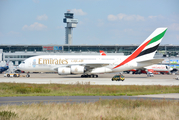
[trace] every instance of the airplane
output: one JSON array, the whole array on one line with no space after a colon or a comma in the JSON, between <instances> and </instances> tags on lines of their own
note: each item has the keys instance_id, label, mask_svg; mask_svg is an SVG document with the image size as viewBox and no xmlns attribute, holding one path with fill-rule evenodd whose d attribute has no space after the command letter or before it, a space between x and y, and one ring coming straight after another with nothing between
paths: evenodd
<instances>
[{"instance_id":1,"label":"airplane","mask_svg":"<svg viewBox=\"0 0 179 120\"><path fill-rule=\"evenodd\" d=\"M171 66L165 65L161 65L153 64L155 65L147 66L142 68L129 70L130 71L124 71L128 73L132 72L134 74L139 74L143 73L147 74L147 72L151 72L152 73L157 72L158 74L158 72L162 74L168 74L173 71L173 68L169 67ZM106 54L104 51L100 50L99 53L100 51L100 55L105 56Z\"/></svg>"},{"instance_id":2,"label":"airplane","mask_svg":"<svg viewBox=\"0 0 179 120\"><path fill-rule=\"evenodd\" d=\"M106 56L106 53L104 51L100 50L99 53L100 51L100 55L105 56Z\"/></svg>"},{"instance_id":3,"label":"airplane","mask_svg":"<svg viewBox=\"0 0 179 120\"><path fill-rule=\"evenodd\" d=\"M167 28L158 28L130 55L126 56L101 56L87 55L83 56L65 55L44 55L31 57L22 62L19 66L19 69L27 72L27 77L30 77L29 72L58 72L59 76L60 75L81 74L81 77L98 77L97 73L98 74L103 73L113 73L120 72L143 67L158 63L164 60L162 59L155 59L153 58L160 43L163 38L164 35L167 30Z\"/></svg>"},{"instance_id":4,"label":"airplane","mask_svg":"<svg viewBox=\"0 0 179 120\"><path fill-rule=\"evenodd\" d=\"M10 62L7 62L5 66L0 66L0 73L1 73L9 69L8 63Z\"/></svg>"},{"instance_id":5,"label":"airplane","mask_svg":"<svg viewBox=\"0 0 179 120\"><path fill-rule=\"evenodd\" d=\"M167 65L161 65L153 64L155 65L148 66L138 69L134 69L127 71L128 73L131 72L134 74L139 74L143 73L147 74L147 72L155 73L168 74L173 71L173 68L172 68Z\"/></svg>"}]
</instances>

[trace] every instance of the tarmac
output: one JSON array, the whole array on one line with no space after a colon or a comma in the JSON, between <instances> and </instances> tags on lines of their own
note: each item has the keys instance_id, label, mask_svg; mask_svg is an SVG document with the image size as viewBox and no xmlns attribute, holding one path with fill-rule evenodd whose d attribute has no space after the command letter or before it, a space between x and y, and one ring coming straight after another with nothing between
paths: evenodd
<instances>
[{"instance_id":1,"label":"tarmac","mask_svg":"<svg viewBox=\"0 0 179 120\"><path fill-rule=\"evenodd\" d=\"M116 74L101 74L97 75L100 77L96 78L81 78L81 76L79 75L67 75L49 74L44 74L46 73L41 74L37 73L39 74L32 73L29 78L24 77L20 77L16 78L14 77L8 78L10 77L4 77L4 74L0 74L0 83L3 82L8 82L21 83L25 83L44 84L49 84L53 83L62 84L76 84L80 83L81 84L100 85L179 85L179 80L176 80L177 75L154 75L154 77L147 77L147 75L145 74L138 75L128 74L124 74L125 78L125 80L123 81L112 81L111 78ZM21 74L21 76L25 76L27 74Z\"/></svg>"}]
</instances>

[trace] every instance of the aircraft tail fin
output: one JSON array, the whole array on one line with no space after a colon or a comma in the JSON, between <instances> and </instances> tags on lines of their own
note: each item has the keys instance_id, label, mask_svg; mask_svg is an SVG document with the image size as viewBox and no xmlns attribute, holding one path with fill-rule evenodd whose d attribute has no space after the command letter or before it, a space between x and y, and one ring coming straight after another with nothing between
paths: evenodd
<instances>
[{"instance_id":1,"label":"aircraft tail fin","mask_svg":"<svg viewBox=\"0 0 179 120\"><path fill-rule=\"evenodd\" d=\"M102 56L106 56L106 53L104 51L100 50L100 55Z\"/></svg>"},{"instance_id":2,"label":"aircraft tail fin","mask_svg":"<svg viewBox=\"0 0 179 120\"><path fill-rule=\"evenodd\" d=\"M164 35L167 29L168 28L157 28L142 44L133 52L131 56L133 56L135 58L143 59L148 58L146 59L151 59L153 58L158 47L163 38Z\"/></svg>"},{"instance_id":3,"label":"aircraft tail fin","mask_svg":"<svg viewBox=\"0 0 179 120\"><path fill-rule=\"evenodd\" d=\"M164 35L167 29L166 27L164 28L157 28L143 43L129 56L122 62L118 65L113 68L114 69L127 63L134 59L136 59L138 61L142 61L146 60L153 59L153 58L158 47L163 38Z\"/></svg>"}]
</instances>

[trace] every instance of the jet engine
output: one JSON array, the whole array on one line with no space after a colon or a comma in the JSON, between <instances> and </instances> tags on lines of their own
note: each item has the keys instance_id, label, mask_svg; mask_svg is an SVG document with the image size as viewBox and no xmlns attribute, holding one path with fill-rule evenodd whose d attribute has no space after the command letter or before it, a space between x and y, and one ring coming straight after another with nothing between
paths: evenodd
<instances>
[{"instance_id":1,"label":"jet engine","mask_svg":"<svg viewBox=\"0 0 179 120\"><path fill-rule=\"evenodd\" d=\"M60 75L64 75L71 74L71 72L70 68L65 67L61 67L59 68L58 69L58 74Z\"/></svg>"},{"instance_id":2,"label":"jet engine","mask_svg":"<svg viewBox=\"0 0 179 120\"><path fill-rule=\"evenodd\" d=\"M71 73L75 74L79 74L84 73L84 66L71 66Z\"/></svg>"},{"instance_id":3,"label":"jet engine","mask_svg":"<svg viewBox=\"0 0 179 120\"><path fill-rule=\"evenodd\" d=\"M67 67L59 67L58 70L58 74L61 75L75 74L83 74L85 70L84 71L84 66L74 65L75 66Z\"/></svg>"}]
</instances>

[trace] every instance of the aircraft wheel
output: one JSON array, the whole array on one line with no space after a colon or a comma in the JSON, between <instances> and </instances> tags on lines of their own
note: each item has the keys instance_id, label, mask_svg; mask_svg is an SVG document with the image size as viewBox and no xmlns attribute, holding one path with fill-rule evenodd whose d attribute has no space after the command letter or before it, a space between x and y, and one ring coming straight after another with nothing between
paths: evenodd
<instances>
[{"instance_id":1,"label":"aircraft wheel","mask_svg":"<svg viewBox=\"0 0 179 120\"><path fill-rule=\"evenodd\" d=\"M14 73L14 77L17 77L16 73L15 75Z\"/></svg>"},{"instance_id":2,"label":"aircraft wheel","mask_svg":"<svg viewBox=\"0 0 179 120\"><path fill-rule=\"evenodd\" d=\"M98 78L98 75L96 75L96 78Z\"/></svg>"},{"instance_id":3,"label":"aircraft wheel","mask_svg":"<svg viewBox=\"0 0 179 120\"><path fill-rule=\"evenodd\" d=\"M7 74L7 77L10 77L10 74Z\"/></svg>"},{"instance_id":4,"label":"aircraft wheel","mask_svg":"<svg viewBox=\"0 0 179 120\"><path fill-rule=\"evenodd\" d=\"M28 73L26 76L27 78L31 76L29 75Z\"/></svg>"},{"instance_id":5,"label":"aircraft wheel","mask_svg":"<svg viewBox=\"0 0 179 120\"><path fill-rule=\"evenodd\" d=\"M91 76L94 78L94 75Z\"/></svg>"}]
</instances>

